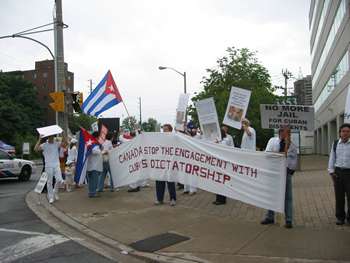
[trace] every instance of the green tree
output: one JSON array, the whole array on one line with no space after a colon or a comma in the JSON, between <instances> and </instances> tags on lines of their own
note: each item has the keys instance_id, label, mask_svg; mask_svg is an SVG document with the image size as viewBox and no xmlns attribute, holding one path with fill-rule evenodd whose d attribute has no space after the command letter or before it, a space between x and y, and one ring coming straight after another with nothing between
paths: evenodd
<instances>
[{"instance_id":1,"label":"green tree","mask_svg":"<svg viewBox=\"0 0 350 263\"><path fill-rule=\"evenodd\" d=\"M86 130L90 131L91 129L91 124L99 120L96 117L90 116L84 113L80 113L78 114L72 114L68 115L68 127L72 134L76 134L79 130L79 126L83 127Z\"/></svg>"},{"instance_id":2,"label":"green tree","mask_svg":"<svg viewBox=\"0 0 350 263\"><path fill-rule=\"evenodd\" d=\"M129 130L134 130L134 128L131 123L130 120L131 118L134 122L136 126L137 122L137 121L135 117L136 116L129 116L125 118L122 122L121 128L125 129L124 130L128 129Z\"/></svg>"},{"instance_id":3,"label":"green tree","mask_svg":"<svg viewBox=\"0 0 350 263\"><path fill-rule=\"evenodd\" d=\"M204 86L204 90L191 99L193 102L213 97L215 102L219 121L223 120L232 86L252 91L249 105L246 116L249 119L257 134L257 147L261 148L265 148L268 140L273 134L273 130L261 129L261 123L260 104L272 104L276 95L272 93L276 90L271 86L270 77L267 69L261 65L256 56L256 52L250 52L247 48L239 49L231 48L227 48L227 55L217 60L217 66L212 69L205 69L210 77L203 77L202 82ZM234 138L236 146L240 146L243 131L235 129L230 127L229 132ZM189 107L188 113L194 123L198 123L198 118L194 105Z\"/></svg>"},{"instance_id":4,"label":"green tree","mask_svg":"<svg viewBox=\"0 0 350 263\"><path fill-rule=\"evenodd\" d=\"M8 144L15 146L17 153L21 153L22 142L30 140L32 136L38 139L38 135L36 128L44 126L44 110L37 102L37 93L33 92L32 84L21 77L13 76L7 73L0 72L0 116L1 122L0 139Z\"/></svg>"},{"instance_id":5,"label":"green tree","mask_svg":"<svg viewBox=\"0 0 350 263\"><path fill-rule=\"evenodd\" d=\"M147 122L143 122L142 125L142 127L143 131L148 132L155 132L155 127L158 125L160 125L160 123L158 123L156 119L150 118L149 118Z\"/></svg>"}]
</instances>

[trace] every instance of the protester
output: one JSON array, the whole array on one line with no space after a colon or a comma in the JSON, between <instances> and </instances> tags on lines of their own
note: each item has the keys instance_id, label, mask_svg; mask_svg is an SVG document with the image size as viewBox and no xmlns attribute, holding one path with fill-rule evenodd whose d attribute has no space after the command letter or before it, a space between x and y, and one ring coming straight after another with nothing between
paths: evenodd
<instances>
[{"instance_id":1,"label":"protester","mask_svg":"<svg viewBox=\"0 0 350 263\"><path fill-rule=\"evenodd\" d=\"M248 119L244 118L241 119L242 127L243 131L244 129L244 133L242 137L241 148L244 149L255 151L256 151L256 133L254 128L250 126L250 122Z\"/></svg>"},{"instance_id":2,"label":"protester","mask_svg":"<svg viewBox=\"0 0 350 263\"><path fill-rule=\"evenodd\" d=\"M155 203L155 205L159 205L164 203L165 185L167 183L170 199L170 204L171 206L175 206L176 204L176 195L175 182L161 181L156 180L156 190L157 200ZM163 132L172 132L173 128L170 124L166 124L162 126Z\"/></svg>"},{"instance_id":3,"label":"protester","mask_svg":"<svg viewBox=\"0 0 350 263\"><path fill-rule=\"evenodd\" d=\"M59 158L59 148L67 146L69 142L66 137L64 131L62 131L62 142L56 141L54 139L54 135L49 135L47 141L41 144L41 139L45 136L42 134L39 135L39 139L36 144L34 148L35 151L40 151L40 150L44 151L45 155L45 171L48 175L47 184L47 188L49 200L49 203L53 203L55 200L59 200L58 191L62 181L62 177ZM53 189L52 185L53 177L55 177L56 181Z\"/></svg>"},{"instance_id":4,"label":"protester","mask_svg":"<svg viewBox=\"0 0 350 263\"><path fill-rule=\"evenodd\" d=\"M110 190L113 191L114 191L114 187L112 178L111 173L110 165L108 155L108 151L112 149L113 149L112 142L114 135L112 132L110 132L106 134L106 140L103 144L102 146L104 147L103 154L103 158L102 156L103 162L103 170L99 177L97 192L102 192L104 188L104 184L106 176L109 172L110 178Z\"/></svg>"},{"instance_id":5,"label":"protester","mask_svg":"<svg viewBox=\"0 0 350 263\"><path fill-rule=\"evenodd\" d=\"M349 224L350 222L350 144L349 140L350 136L350 123L340 125L339 132L340 139L333 142L329 160L328 171L334 183L335 199L336 212L335 215L337 219L336 224L340 225L344 224L345 218ZM345 211L345 194L347 201L347 214Z\"/></svg>"},{"instance_id":6,"label":"protester","mask_svg":"<svg viewBox=\"0 0 350 263\"><path fill-rule=\"evenodd\" d=\"M70 144L68 149L67 164L70 160L71 164L72 162L71 166L73 165L75 168L76 164L78 155L78 151L77 150L76 145L78 141L74 138L72 138L70 142ZM75 188L82 188L85 186L83 186L77 182L76 181Z\"/></svg>"},{"instance_id":7,"label":"protester","mask_svg":"<svg viewBox=\"0 0 350 263\"><path fill-rule=\"evenodd\" d=\"M293 175L297 165L297 148L295 144L291 140L291 133L290 126L288 125L283 128L279 130L279 136L270 139L266 148L266 152L275 152L285 154L287 159L287 173L286 178L285 201L285 214L286 228L292 228L293 214L293 209L292 186L292 175ZM269 224L274 224L274 211L268 210L266 218L260 223L264 225Z\"/></svg>"},{"instance_id":8,"label":"protester","mask_svg":"<svg viewBox=\"0 0 350 263\"><path fill-rule=\"evenodd\" d=\"M228 142L227 135L225 131L225 128L222 126L220 130L221 134L221 141L218 141L217 139L216 143L217 143L228 146ZM220 195L221 194L216 194L216 199L213 203L213 204L218 205L226 204L226 200L227 200L226 196ZM234 144L231 146L234 147ZM233 144L233 141L232 142Z\"/></svg>"},{"instance_id":9,"label":"protester","mask_svg":"<svg viewBox=\"0 0 350 263\"><path fill-rule=\"evenodd\" d=\"M74 182L75 166L74 162L71 160L67 160L66 164L65 173L64 171L65 177L64 183L65 185L65 189L67 192L71 192L72 191L71 186Z\"/></svg>"},{"instance_id":10,"label":"protester","mask_svg":"<svg viewBox=\"0 0 350 263\"><path fill-rule=\"evenodd\" d=\"M103 147L98 145L94 145L96 146L93 146L92 150L87 160L87 169L86 167L89 183L89 191L88 196L91 197L100 197L100 193L97 193L98 181L100 174L101 173L103 169L103 165L102 156ZM97 140L99 137L99 133L100 132L96 131L92 133L92 137L93 137Z\"/></svg>"},{"instance_id":11,"label":"protester","mask_svg":"<svg viewBox=\"0 0 350 263\"><path fill-rule=\"evenodd\" d=\"M220 128L224 130L226 135L225 139L227 143L228 146L234 147L234 143L233 138L229 133L228 135L228 126L225 124L221 124Z\"/></svg>"}]
</instances>

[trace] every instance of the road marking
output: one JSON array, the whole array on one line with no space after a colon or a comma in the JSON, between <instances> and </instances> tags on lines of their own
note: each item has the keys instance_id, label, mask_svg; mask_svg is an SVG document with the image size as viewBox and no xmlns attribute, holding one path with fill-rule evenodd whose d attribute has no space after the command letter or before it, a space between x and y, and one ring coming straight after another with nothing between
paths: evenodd
<instances>
[{"instance_id":1,"label":"road marking","mask_svg":"<svg viewBox=\"0 0 350 263\"><path fill-rule=\"evenodd\" d=\"M32 254L50 247L70 240L62 235L46 234L36 232L13 230L15 229L4 229L0 228L0 231L17 233L35 235L35 236L24 239L20 242L14 245L0 249L0 262L7 263L25 256Z\"/></svg>"}]
</instances>

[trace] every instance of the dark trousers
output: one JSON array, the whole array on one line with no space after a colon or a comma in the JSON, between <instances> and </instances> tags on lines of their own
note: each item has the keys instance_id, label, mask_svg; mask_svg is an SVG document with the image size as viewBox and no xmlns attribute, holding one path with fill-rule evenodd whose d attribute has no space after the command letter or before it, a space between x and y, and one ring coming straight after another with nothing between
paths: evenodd
<instances>
[{"instance_id":1,"label":"dark trousers","mask_svg":"<svg viewBox=\"0 0 350 263\"><path fill-rule=\"evenodd\" d=\"M339 168L335 168L335 173L337 176L334 181L334 186L336 205L336 218L339 220L345 221L346 218L349 223L350 221L350 169L343 170ZM347 213L346 215L345 208L345 197L346 195L347 203Z\"/></svg>"},{"instance_id":2,"label":"dark trousers","mask_svg":"<svg viewBox=\"0 0 350 263\"><path fill-rule=\"evenodd\" d=\"M217 194L216 197L216 202L226 203L226 196L221 195Z\"/></svg>"},{"instance_id":3,"label":"dark trousers","mask_svg":"<svg viewBox=\"0 0 350 263\"><path fill-rule=\"evenodd\" d=\"M176 200L176 195L175 182L157 181L156 182L156 187L157 201L163 201L165 192L165 186L167 182L169 194L170 198L170 200Z\"/></svg>"}]
</instances>

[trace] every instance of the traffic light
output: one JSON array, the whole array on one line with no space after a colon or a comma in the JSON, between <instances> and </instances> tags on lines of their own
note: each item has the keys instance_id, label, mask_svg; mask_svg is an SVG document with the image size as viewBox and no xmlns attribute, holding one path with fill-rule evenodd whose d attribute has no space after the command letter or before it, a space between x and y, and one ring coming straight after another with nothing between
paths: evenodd
<instances>
[{"instance_id":1,"label":"traffic light","mask_svg":"<svg viewBox=\"0 0 350 263\"><path fill-rule=\"evenodd\" d=\"M73 107L75 112L82 112L81 107L83 103L83 93L77 92L79 93L76 93L72 94L73 101L72 104Z\"/></svg>"},{"instance_id":2,"label":"traffic light","mask_svg":"<svg viewBox=\"0 0 350 263\"><path fill-rule=\"evenodd\" d=\"M54 102L55 101L54 103L50 103L50 105L55 111L60 112L64 112L64 92L60 91L58 92L48 94L53 98Z\"/></svg>"}]
</instances>

